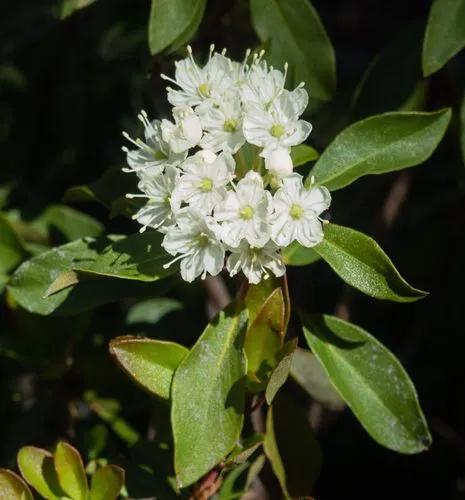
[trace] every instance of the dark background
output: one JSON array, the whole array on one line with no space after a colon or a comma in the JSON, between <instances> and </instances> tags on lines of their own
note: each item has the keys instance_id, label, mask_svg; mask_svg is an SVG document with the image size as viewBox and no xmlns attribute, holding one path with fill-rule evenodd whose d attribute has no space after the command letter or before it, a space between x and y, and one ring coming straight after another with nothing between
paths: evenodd
<instances>
[{"instance_id":1,"label":"dark background","mask_svg":"<svg viewBox=\"0 0 465 500\"><path fill-rule=\"evenodd\" d=\"M370 331L400 358L415 384L435 442L429 451L417 456L402 456L376 445L348 410L341 414L325 411L317 426L324 454L324 466L315 492L318 500L349 499L465 499L465 353L464 302L465 264L464 229L465 166L459 150L457 110L465 87L465 59L462 53L431 79L423 109L453 106L455 115L446 137L430 160L413 170L377 177L367 177L333 196L332 220L374 235L410 283L431 293L427 298L415 304L394 304L376 301L346 288L324 263L290 271L290 290L297 304L307 310L341 314ZM0 184L13 183L8 209L19 209L24 220L35 218L48 204L59 202L66 188L94 180L110 167L123 165L121 130L136 131L136 114L144 107L153 116L168 114L164 88L158 73L172 71L172 62L179 54L150 57L147 44L148 0L101 0L61 22L52 14L56 2L28 0L14 2L0 1ZM70 327L66 320L41 319L25 314L13 315L4 304L0 325L6 332L35 325L28 337L43 361L50 359L50 366L66 354L66 369L45 376L35 366L0 357L1 427L0 465L12 467L17 448L25 443L49 446L61 436L85 445L85 434L95 421L81 397L88 388L121 401L124 418L142 432L148 424L149 402L112 364L106 350L107 340L122 333L125 304L104 306L78 319L86 325L65 349L62 345ZM338 75L338 92L334 103L313 111L311 143L320 151L340 128L354 120L349 101L370 62L399 32L417 22L424 26L430 1L313 0L335 47ZM227 47L239 59L246 47L257 45L245 1L210 0L204 20L193 43L195 52L205 55L211 42ZM193 342L205 323L205 290L198 285L176 288L170 293L186 302L186 312L169 315L149 334L172 339L171 331L183 332L183 343ZM136 232L136 226L124 218L109 219L107 211L93 203L77 207L103 221L108 232ZM389 88L379 88L379 111L389 111ZM402 52L398 64L385 70L402 80ZM123 444L109 444L109 455L125 452Z\"/></svg>"}]
</instances>

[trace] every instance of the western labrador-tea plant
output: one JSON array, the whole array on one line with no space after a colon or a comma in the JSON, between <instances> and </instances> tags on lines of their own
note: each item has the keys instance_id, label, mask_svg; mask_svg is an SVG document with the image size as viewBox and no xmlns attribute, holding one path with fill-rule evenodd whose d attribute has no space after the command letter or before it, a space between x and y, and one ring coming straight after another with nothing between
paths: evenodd
<instances>
[{"instance_id":1,"label":"western labrador-tea plant","mask_svg":"<svg viewBox=\"0 0 465 500\"><path fill-rule=\"evenodd\" d=\"M50 206L38 219L28 222L15 213L0 214L0 285L7 304L27 330L33 317L47 343L31 347L27 337L0 344L1 354L34 367L49 384L71 373L65 428L71 421L84 422L92 415L98 422L85 432L82 450L89 463L85 470L79 451L60 440L53 453L27 445L19 450L17 462L22 477L8 469L0 469L0 498L32 500L31 486L43 499L112 500L120 497L218 499L248 498L248 492L259 484L272 490L275 482L283 498L312 498L323 461L322 451L309 419L287 381L292 379L323 408L341 411L347 406L374 441L400 454L416 454L429 449L432 439L413 384L399 360L377 338L341 314L333 315L293 307L296 301L288 269L326 263L346 285L372 298L406 304L425 298L429 294L409 284L374 238L342 224L337 216L346 210L337 192L366 176L395 172L422 164L435 152L451 121L451 108L427 107L427 77L438 70L465 45L465 2L450 2L464 26L459 29L441 0L433 2L426 29L414 27L400 38L416 36L423 46L404 72L422 66L425 79L417 78L389 98L379 93L379 81L393 77L383 73L394 49L390 47L369 67L341 119L328 106L336 91L335 53L319 16L308 0L250 0L247 4L258 43L238 61L211 45L209 52L186 45L194 37L208 10L205 0L152 1L148 41L152 55L170 54L169 64L160 60L159 82L167 82L166 94L156 96L161 114L137 110L142 131L126 123L124 138L125 167L112 168L92 184L72 187L65 192L65 202L95 201L129 224L131 234L105 234L101 222L63 205ZM119 375L101 376L98 369L108 362L107 349L120 371L151 396L145 437L138 423L126 421L119 399L102 397L111 388L118 392ZM182 316L172 329L153 335L139 325L156 323L165 315L184 308L183 302L166 297L175 289L198 309L199 284L208 292L209 320L202 332L183 332ZM73 354L93 320L97 332L112 328L109 342L98 332L75 372L71 372ZM113 302L122 302L125 319L105 313L97 320L92 311ZM60 15L64 19L91 2L64 2ZM315 133L330 137L320 153L308 144ZM53 246L53 229L65 237ZM126 404L139 400L136 389Z\"/></svg>"}]
</instances>

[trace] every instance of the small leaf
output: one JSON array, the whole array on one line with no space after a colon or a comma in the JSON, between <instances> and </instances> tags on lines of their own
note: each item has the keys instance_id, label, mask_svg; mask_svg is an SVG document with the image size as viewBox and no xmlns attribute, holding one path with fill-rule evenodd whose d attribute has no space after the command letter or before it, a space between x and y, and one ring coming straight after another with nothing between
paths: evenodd
<instances>
[{"instance_id":1,"label":"small leaf","mask_svg":"<svg viewBox=\"0 0 465 500\"><path fill-rule=\"evenodd\" d=\"M399 302L412 302L425 297L427 293L412 287L403 279L389 258L375 241L366 235L352 229L328 223L325 228L325 235L323 241L313 248L347 284L374 298Z\"/></svg>"},{"instance_id":2,"label":"small leaf","mask_svg":"<svg viewBox=\"0 0 465 500\"><path fill-rule=\"evenodd\" d=\"M14 229L9 221L2 215L0 215L0 273L7 273L16 267L28 254L21 239Z\"/></svg>"},{"instance_id":3,"label":"small leaf","mask_svg":"<svg viewBox=\"0 0 465 500\"><path fill-rule=\"evenodd\" d=\"M271 374L265 393L266 401L270 406L280 388L284 385L289 375L293 355L297 347L298 339L295 338L288 341L283 347L280 353L280 359L277 365Z\"/></svg>"},{"instance_id":4,"label":"small leaf","mask_svg":"<svg viewBox=\"0 0 465 500\"><path fill-rule=\"evenodd\" d=\"M465 46L465 0L435 0L432 5L429 16L423 44L423 55L422 59L424 76L428 76L442 68L447 62Z\"/></svg>"},{"instance_id":5,"label":"small leaf","mask_svg":"<svg viewBox=\"0 0 465 500\"><path fill-rule=\"evenodd\" d=\"M72 270L66 271L60 274L52 283L48 288L45 293L43 298L46 298L60 291L79 283L79 278L78 273Z\"/></svg>"},{"instance_id":6,"label":"small leaf","mask_svg":"<svg viewBox=\"0 0 465 500\"><path fill-rule=\"evenodd\" d=\"M62 0L60 11L60 19L64 19L70 16L77 11L94 3L97 0Z\"/></svg>"},{"instance_id":7,"label":"small leaf","mask_svg":"<svg viewBox=\"0 0 465 500\"><path fill-rule=\"evenodd\" d=\"M152 0L152 4L149 21L149 30L148 34L150 51L153 55L159 53L173 44L179 43L178 40L186 41L186 33L193 35L197 29L201 21L206 4L206 0Z\"/></svg>"},{"instance_id":8,"label":"small leaf","mask_svg":"<svg viewBox=\"0 0 465 500\"><path fill-rule=\"evenodd\" d=\"M214 467L231 451L239 437L242 429L245 393L244 380L246 372L246 363L242 351L247 319L247 311L238 312L235 305L229 307L210 323L189 353L180 364L175 373L172 386L172 411L171 415L175 448L175 468L179 487L185 487L196 481Z\"/></svg>"},{"instance_id":9,"label":"small leaf","mask_svg":"<svg viewBox=\"0 0 465 500\"><path fill-rule=\"evenodd\" d=\"M333 386L326 372L316 357L308 350L299 348L295 350L291 366L290 374L295 381L313 398L324 406L334 410L342 410L345 406L343 401Z\"/></svg>"},{"instance_id":10,"label":"small leaf","mask_svg":"<svg viewBox=\"0 0 465 500\"><path fill-rule=\"evenodd\" d=\"M264 444L265 453L270 461L274 472L279 481L286 498L297 498L306 497L312 494L315 481L318 476L321 466L321 451L319 445L314 436L304 412L291 400L280 395L274 400L273 405L269 407L266 422L266 432Z\"/></svg>"},{"instance_id":11,"label":"small leaf","mask_svg":"<svg viewBox=\"0 0 465 500\"><path fill-rule=\"evenodd\" d=\"M81 456L77 450L66 442L60 441L56 447L54 455L54 464L60 486L67 495L74 500L87 500L88 490L88 486L87 479Z\"/></svg>"},{"instance_id":12,"label":"small leaf","mask_svg":"<svg viewBox=\"0 0 465 500\"><path fill-rule=\"evenodd\" d=\"M158 396L163 399L168 400L170 396L171 385L174 372L182 360L189 351L184 347L176 343L156 340L139 337L131 337L118 337L110 342L110 351L118 363L129 376L149 392Z\"/></svg>"},{"instance_id":13,"label":"small leaf","mask_svg":"<svg viewBox=\"0 0 465 500\"><path fill-rule=\"evenodd\" d=\"M367 175L375 175L399 170L417 165L428 159L436 148L444 135L450 121L451 115L450 109L445 109L430 113L418 112L392 112L370 117L356 123L343 130L329 145L321 156L305 181L308 186L313 175L317 184L322 184L332 191L345 187L361 177Z\"/></svg>"},{"instance_id":14,"label":"small leaf","mask_svg":"<svg viewBox=\"0 0 465 500\"><path fill-rule=\"evenodd\" d=\"M246 439L239 445L235 448L227 458L225 466L242 463L248 460L255 451L262 445L264 437L262 434L255 434L250 437Z\"/></svg>"},{"instance_id":15,"label":"small leaf","mask_svg":"<svg viewBox=\"0 0 465 500\"><path fill-rule=\"evenodd\" d=\"M391 352L362 328L332 316L324 315L304 316L304 334L309 346L322 364L335 387L363 426L374 440L390 449L402 453L418 453L427 449L431 443L431 439L424 416L421 410L415 389L410 379L400 363Z\"/></svg>"},{"instance_id":16,"label":"small leaf","mask_svg":"<svg viewBox=\"0 0 465 500\"><path fill-rule=\"evenodd\" d=\"M124 470L118 466L112 465L107 465L97 470L93 476L91 481L90 500L116 500L124 484Z\"/></svg>"},{"instance_id":17,"label":"small leaf","mask_svg":"<svg viewBox=\"0 0 465 500\"><path fill-rule=\"evenodd\" d=\"M9 470L5 469L0 469L0 498L6 500L34 500L31 492L29 488L22 478L13 472Z\"/></svg>"},{"instance_id":18,"label":"small leaf","mask_svg":"<svg viewBox=\"0 0 465 500\"><path fill-rule=\"evenodd\" d=\"M45 450L30 446L25 446L19 450L17 457L18 467L22 475L31 486L43 497L49 500L56 500L66 495L60 487L54 466L52 454Z\"/></svg>"},{"instance_id":19,"label":"small leaf","mask_svg":"<svg viewBox=\"0 0 465 500\"><path fill-rule=\"evenodd\" d=\"M247 360L247 369L253 380L258 380L261 382L257 385L253 383L255 392L263 389L272 371L277 364L279 353L283 343L285 314L285 307L283 295L281 288L276 288L269 296L263 304L247 331L244 344L244 350Z\"/></svg>"},{"instance_id":20,"label":"small leaf","mask_svg":"<svg viewBox=\"0 0 465 500\"><path fill-rule=\"evenodd\" d=\"M319 153L312 147L308 146L304 144L302 144L292 148L291 152L291 156L294 168L302 166L310 162L314 161L319 158Z\"/></svg>"},{"instance_id":21,"label":"small leaf","mask_svg":"<svg viewBox=\"0 0 465 500\"><path fill-rule=\"evenodd\" d=\"M317 261L321 258L319 254L312 248L306 248L301 245L296 241L295 241L284 249L282 253L284 264L291 266L303 266L311 264Z\"/></svg>"},{"instance_id":22,"label":"small leaf","mask_svg":"<svg viewBox=\"0 0 465 500\"><path fill-rule=\"evenodd\" d=\"M261 41L268 45L266 56L274 67L282 67L285 62L289 63L289 75L293 84L297 84L303 81L309 86L313 98L322 101L328 101L332 96L336 86L336 75L334 50L319 16L309 0L251 0L250 6L253 25Z\"/></svg>"},{"instance_id":23,"label":"small leaf","mask_svg":"<svg viewBox=\"0 0 465 500\"><path fill-rule=\"evenodd\" d=\"M152 325L157 323L166 315L171 312L182 310L183 306L182 303L174 299L166 298L154 298L139 302L130 308L126 317L126 324L131 325L143 323L148 323Z\"/></svg>"}]
</instances>

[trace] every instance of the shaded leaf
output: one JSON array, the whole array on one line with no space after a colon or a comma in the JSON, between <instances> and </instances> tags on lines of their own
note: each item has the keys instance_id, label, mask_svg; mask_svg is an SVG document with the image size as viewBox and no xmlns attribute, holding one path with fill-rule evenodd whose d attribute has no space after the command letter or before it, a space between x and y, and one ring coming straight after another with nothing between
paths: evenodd
<instances>
[{"instance_id":1,"label":"shaded leaf","mask_svg":"<svg viewBox=\"0 0 465 500\"><path fill-rule=\"evenodd\" d=\"M265 393L266 401L270 405L275 397L280 388L284 385L289 375L294 352L297 346L298 340L297 338L293 338L284 345L280 353L280 358L270 377Z\"/></svg>"},{"instance_id":2,"label":"shaded leaf","mask_svg":"<svg viewBox=\"0 0 465 500\"><path fill-rule=\"evenodd\" d=\"M424 39L422 56L423 72L426 77L442 68L446 63L450 59L462 49L465 45L465 0L434 0L430 11Z\"/></svg>"},{"instance_id":3,"label":"shaded leaf","mask_svg":"<svg viewBox=\"0 0 465 500\"><path fill-rule=\"evenodd\" d=\"M150 50L152 54L157 54L173 44L178 44L186 42L196 31L201 21L206 4L206 0L152 0L151 12L150 12L148 37Z\"/></svg>"},{"instance_id":4,"label":"shaded leaf","mask_svg":"<svg viewBox=\"0 0 465 500\"><path fill-rule=\"evenodd\" d=\"M362 328L332 316L324 315L304 316L303 331L309 346L322 364L335 387L363 426L374 440L386 447L401 453L416 453L426 450L432 442L426 422L420 407L415 389L410 379L400 363L390 351Z\"/></svg>"},{"instance_id":5,"label":"shaded leaf","mask_svg":"<svg viewBox=\"0 0 465 500\"><path fill-rule=\"evenodd\" d=\"M344 402L339 395L333 386L326 372L316 357L309 351L305 349L297 348L292 359L290 374L295 381L313 398L324 406L336 410L340 410L344 408Z\"/></svg>"},{"instance_id":6,"label":"shaded leaf","mask_svg":"<svg viewBox=\"0 0 465 500\"><path fill-rule=\"evenodd\" d=\"M97 0L62 0L60 11L60 19L64 19L70 16L79 10L88 6L95 2Z\"/></svg>"},{"instance_id":7,"label":"shaded leaf","mask_svg":"<svg viewBox=\"0 0 465 500\"><path fill-rule=\"evenodd\" d=\"M184 347L178 344L172 342L162 341L139 337L129 337L119 337L110 341L110 351L118 363L131 378L151 393L156 395L166 400L170 399L170 392L172 380L174 372L182 360L189 351Z\"/></svg>"},{"instance_id":8,"label":"shaded leaf","mask_svg":"<svg viewBox=\"0 0 465 500\"><path fill-rule=\"evenodd\" d=\"M247 320L247 311L236 311L236 306L230 306L219 314L207 327L189 353L180 364L175 373L172 386L172 411L171 415L175 447L175 467L178 483L182 488L192 484L216 465L231 451L241 432L243 419L245 392L244 379L246 372L246 364L242 350Z\"/></svg>"},{"instance_id":9,"label":"shaded leaf","mask_svg":"<svg viewBox=\"0 0 465 500\"><path fill-rule=\"evenodd\" d=\"M33 500L32 494L29 488L22 478L13 472L9 470L5 469L0 469L0 498L7 500L9 499L14 500Z\"/></svg>"},{"instance_id":10,"label":"shaded leaf","mask_svg":"<svg viewBox=\"0 0 465 500\"><path fill-rule=\"evenodd\" d=\"M451 116L450 108L429 113L419 112L394 112L373 116L360 121L346 128L333 140L322 154L314 167L305 181L308 186L313 175L317 184L322 184L332 191L345 187L361 177L367 175L376 175L399 170L420 164L429 158L440 142L448 126Z\"/></svg>"},{"instance_id":11,"label":"shaded leaf","mask_svg":"<svg viewBox=\"0 0 465 500\"><path fill-rule=\"evenodd\" d=\"M16 267L28 254L19 236L13 228L10 222L2 215L0 215L0 273L7 273Z\"/></svg>"},{"instance_id":12,"label":"shaded leaf","mask_svg":"<svg viewBox=\"0 0 465 500\"><path fill-rule=\"evenodd\" d=\"M312 494L315 481L318 476L321 466L321 451L319 445L314 436L303 410L291 400L279 395L269 407L266 422L266 432L264 444L265 453L270 461L274 472L279 481L286 498L298 498L308 496Z\"/></svg>"},{"instance_id":13,"label":"shaded leaf","mask_svg":"<svg viewBox=\"0 0 465 500\"><path fill-rule=\"evenodd\" d=\"M130 308L126 317L126 324L131 325L141 323L155 324L163 318L167 314L171 312L181 310L183 307L182 303L174 299L166 298L154 298L139 302Z\"/></svg>"},{"instance_id":14,"label":"shaded leaf","mask_svg":"<svg viewBox=\"0 0 465 500\"><path fill-rule=\"evenodd\" d=\"M312 248L307 248L300 245L296 240L282 251L283 260L286 265L295 266L303 266L311 264L317 261L321 258L319 254Z\"/></svg>"},{"instance_id":15,"label":"shaded leaf","mask_svg":"<svg viewBox=\"0 0 465 500\"><path fill-rule=\"evenodd\" d=\"M43 497L50 500L56 500L66 495L60 487L54 466L52 454L45 450L31 446L25 446L19 450L17 457L18 467L22 475L29 484Z\"/></svg>"},{"instance_id":16,"label":"shaded leaf","mask_svg":"<svg viewBox=\"0 0 465 500\"><path fill-rule=\"evenodd\" d=\"M463 161L465 165L465 91L462 100L460 112L460 139L462 155Z\"/></svg>"},{"instance_id":17,"label":"shaded leaf","mask_svg":"<svg viewBox=\"0 0 465 500\"><path fill-rule=\"evenodd\" d=\"M291 151L291 156L294 168L305 165L306 163L314 161L319 158L319 154L314 148L304 144L302 144L293 147Z\"/></svg>"},{"instance_id":18,"label":"shaded leaf","mask_svg":"<svg viewBox=\"0 0 465 500\"><path fill-rule=\"evenodd\" d=\"M309 0L251 0L250 5L253 25L259 37L267 46L267 57L270 63L279 68L283 66L286 61L290 64L289 73L291 81L296 84L304 81L310 88L312 97L321 101L327 101L332 97L336 84L335 56L334 50L319 16Z\"/></svg>"},{"instance_id":19,"label":"shaded leaf","mask_svg":"<svg viewBox=\"0 0 465 500\"><path fill-rule=\"evenodd\" d=\"M66 442L60 441L55 448L54 459L54 463L58 478L59 484L65 493L74 500L87 500L88 488L87 479L81 456L76 449Z\"/></svg>"},{"instance_id":20,"label":"shaded leaf","mask_svg":"<svg viewBox=\"0 0 465 500\"><path fill-rule=\"evenodd\" d=\"M233 464L237 464L242 463L248 460L253 453L262 445L264 437L262 434L255 434L250 437L242 441L230 454L227 458L225 465L228 466Z\"/></svg>"},{"instance_id":21,"label":"shaded leaf","mask_svg":"<svg viewBox=\"0 0 465 500\"><path fill-rule=\"evenodd\" d=\"M124 470L118 466L112 465L107 465L97 470L93 476L91 481L90 500L116 500L124 484Z\"/></svg>"},{"instance_id":22,"label":"shaded leaf","mask_svg":"<svg viewBox=\"0 0 465 500\"><path fill-rule=\"evenodd\" d=\"M362 233L346 227L328 223L325 227L325 235L323 241L313 248L347 284L374 298L399 302L412 302L425 297L427 293L412 287L403 279L389 258L373 239Z\"/></svg>"}]
</instances>

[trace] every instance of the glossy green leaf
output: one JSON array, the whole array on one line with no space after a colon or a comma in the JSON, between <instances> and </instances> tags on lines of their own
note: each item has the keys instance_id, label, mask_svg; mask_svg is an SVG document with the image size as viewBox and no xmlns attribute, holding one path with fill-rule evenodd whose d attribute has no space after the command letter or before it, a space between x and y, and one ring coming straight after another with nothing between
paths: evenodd
<instances>
[{"instance_id":1,"label":"glossy green leaf","mask_svg":"<svg viewBox=\"0 0 465 500\"><path fill-rule=\"evenodd\" d=\"M412 287L404 280L391 261L381 248L373 239L362 233L346 227L328 223L325 227L324 240L313 248L345 282L362 292L377 299L388 300L399 302L411 302L423 298L427 293Z\"/></svg>"},{"instance_id":2,"label":"glossy green leaf","mask_svg":"<svg viewBox=\"0 0 465 500\"><path fill-rule=\"evenodd\" d=\"M279 395L269 407L266 422L266 433L264 443L265 452L271 463L274 472L279 481L286 498L300 498L312 495L314 484L321 467L321 451L319 445L314 436L304 411L291 400Z\"/></svg>"},{"instance_id":3,"label":"glossy green leaf","mask_svg":"<svg viewBox=\"0 0 465 500\"><path fill-rule=\"evenodd\" d=\"M254 389L258 391L264 388L272 370L274 369L278 362L279 353L283 343L285 314L285 307L284 300L281 288L276 288L263 303L255 318L250 324L245 337L244 348L245 355L247 359L247 370L253 381L258 381L258 385Z\"/></svg>"},{"instance_id":4,"label":"glossy green leaf","mask_svg":"<svg viewBox=\"0 0 465 500\"><path fill-rule=\"evenodd\" d=\"M0 498L6 500L10 499L13 500L34 500L31 492L29 488L22 478L13 472L9 470L5 469L0 469Z\"/></svg>"},{"instance_id":5,"label":"glossy green leaf","mask_svg":"<svg viewBox=\"0 0 465 500\"><path fill-rule=\"evenodd\" d=\"M303 266L311 264L317 261L321 258L319 254L312 248L307 248L302 246L302 245L295 241L292 243L282 251L283 260L286 265L293 266Z\"/></svg>"},{"instance_id":6,"label":"glossy green leaf","mask_svg":"<svg viewBox=\"0 0 465 500\"><path fill-rule=\"evenodd\" d=\"M293 356L297 346L298 340L299 339L295 338L288 341L283 347L279 355L279 360L270 377L265 393L266 401L270 405L275 397L280 388L284 385L289 375Z\"/></svg>"},{"instance_id":7,"label":"glossy green leaf","mask_svg":"<svg viewBox=\"0 0 465 500\"><path fill-rule=\"evenodd\" d=\"M22 241L8 220L2 215L0 215L0 273L7 273L13 269L27 256L27 252Z\"/></svg>"},{"instance_id":8,"label":"glossy green leaf","mask_svg":"<svg viewBox=\"0 0 465 500\"><path fill-rule=\"evenodd\" d=\"M322 154L306 180L306 184L310 184L310 180L313 175L316 182L325 186L332 191L345 187L361 177L367 175L376 175L399 170L417 165L428 159L436 148L444 135L450 121L451 113L450 109L445 109L430 113L416 112L392 112L370 117L356 123L343 130L330 144Z\"/></svg>"},{"instance_id":9,"label":"glossy green leaf","mask_svg":"<svg viewBox=\"0 0 465 500\"><path fill-rule=\"evenodd\" d=\"M260 39L267 47L267 58L271 64L278 68L282 68L285 62L289 62L289 75L292 82L297 84L304 80L310 89L312 98L322 101L328 101L332 96L336 86L336 75L334 50L319 16L309 0L250 0L251 12L253 25Z\"/></svg>"},{"instance_id":10,"label":"glossy green leaf","mask_svg":"<svg viewBox=\"0 0 465 500\"><path fill-rule=\"evenodd\" d=\"M97 470L91 479L90 500L116 500L124 484L124 470L118 466L112 465L107 465Z\"/></svg>"},{"instance_id":11,"label":"glossy green leaf","mask_svg":"<svg viewBox=\"0 0 465 500\"><path fill-rule=\"evenodd\" d=\"M291 377L313 398L324 406L334 410L342 410L345 405L339 394L335 389L330 380L323 367L316 357L310 351L299 348L294 351L290 372Z\"/></svg>"},{"instance_id":12,"label":"glossy green leaf","mask_svg":"<svg viewBox=\"0 0 465 500\"><path fill-rule=\"evenodd\" d=\"M43 497L50 500L56 500L66 495L60 487L54 466L52 454L45 450L31 446L25 446L19 450L17 457L18 467L25 480Z\"/></svg>"},{"instance_id":13,"label":"glossy green leaf","mask_svg":"<svg viewBox=\"0 0 465 500\"><path fill-rule=\"evenodd\" d=\"M353 105L352 115L357 119L380 113L399 110L406 111L420 111L423 107L419 99L412 99L420 88L425 88L422 80L421 57L422 44L424 27L422 23L416 23L407 27L390 42L374 59L369 66L356 90L353 100Z\"/></svg>"},{"instance_id":14,"label":"glossy green leaf","mask_svg":"<svg viewBox=\"0 0 465 500\"><path fill-rule=\"evenodd\" d=\"M314 161L319 158L319 153L312 147L308 146L304 144L302 144L292 148L291 152L291 156L294 168L302 166L310 162Z\"/></svg>"},{"instance_id":15,"label":"glossy green leaf","mask_svg":"<svg viewBox=\"0 0 465 500\"><path fill-rule=\"evenodd\" d=\"M152 0L152 4L149 21L149 30L148 34L150 50L152 54L157 54L173 44L179 43L179 40L186 41L186 33L193 35L200 23L206 4L206 0Z\"/></svg>"},{"instance_id":16,"label":"glossy green leaf","mask_svg":"<svg viewBox=\"0 0 465 500\"><path fill-rule=\"evenodd\" d=\"M143 323L155 324L163 318L163 317L171 312L182 310L183 306L182 303L174 299L166 298L154 298L139 302L132 306L128 312L126 319L126 324L131 325Z\"/></svg>"},{"instance_id":17,"label":"glossy green leaf","mask_svg":"<svg viewBox=\"0 0 465 500\"><path fill-rule=\"evenodd\" d=\"M178 485L185 487L193 483L215 466L231 451L239 437L243 423L245 388L246 362L242 351L247 320L247 311L237 311L237 306L233 305L220 313L209 325L176 370L172 386L172 411L171 415L175 448L175 467Z\"/></svg>"},{"instance_id":18,"label":"glossy green leaf","mask_svg":"<svg viewBox=\"0 0 465 500\"><path fill-rule=\"evenodd\" d=\"M88 488L87 479L81 456L76 449L66 442L60 441L55 448L54 459L54 464L60 486L67 495L74 500L87 500Z\"/></svg>"},{"instance_id":19,"label":"glossy green leaf","mask_svg":"<svg viewBox=\"0 0 465 500\"><path fill-rule=\"evenodd\" d=\"M52 313L64 315L76 313L119 298L144 294L151 290L153 296L156 291L153 287L134 284L126 281L131 280L146 282L156 281L174 272L171 268L167 270L162 268L169 258L160 247L160 234L153 231L145 233L126 237L103 237L96 239L88 238L70 243L45 252L23 263L13 275L9 284L9 290L14 299L23 307L31 312L47 315Z\"/></svg>"},{"instance_id":20,"label":"glossy green leaf","mask_svg":"<svg viewBox=\"0 0 465 500\"><path fill-rule=\"evenodd\" d=\"M465 0L434 0L430 12L424 39L422 63L424 76L428 76L442 68L447 62L465 46Z\"/></svg>"},{"instance_id":21,"label":"glossy green leaf","mask_svg":"<svg viewBox=\"0 0 465 500\"><path fill-rule=\"evenodd\" d=\"M168 400L170 397L170 390L174 372L182 360L189 351L184 347L176 343L156 340L140 337L119 337L110 341L110 351L118 363L129 376L149 392L158 396L163 399Z\"/></svg>"},{"instance_id":22,"label":"glossy green leaf","mask_svg":"<svg viewBox=\"0 0 465 500\"><path fill-rule=\"evenodd\" d=\"M390 351L363 329L333 316L324 315L304 316L304 335L310 347L324 367L333 384L365 429L376 441L390 449L403 453L417 453L425 450L431 445L431 439L426 422L420 407L415 389L410 379L400 363Z\"/></svg>"}]
</instances>

